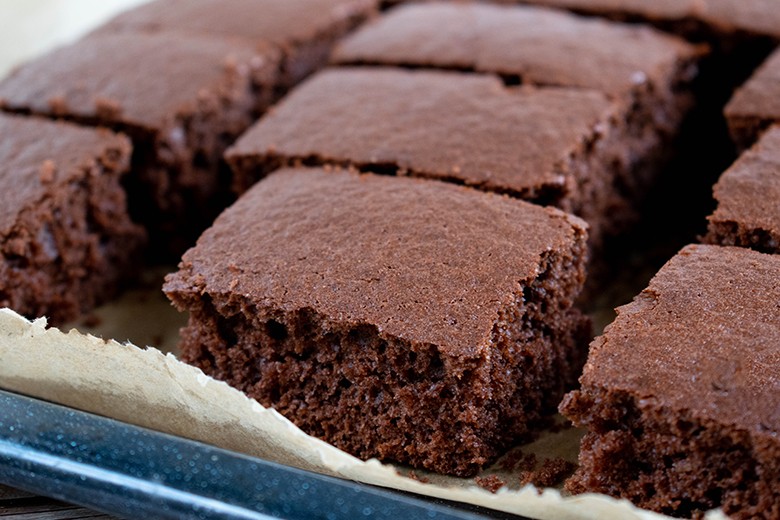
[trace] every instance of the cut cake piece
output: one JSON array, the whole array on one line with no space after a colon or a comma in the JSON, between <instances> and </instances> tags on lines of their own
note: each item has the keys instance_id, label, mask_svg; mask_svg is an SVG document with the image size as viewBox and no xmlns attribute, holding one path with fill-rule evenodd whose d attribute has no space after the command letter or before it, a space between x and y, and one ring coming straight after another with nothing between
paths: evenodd
<instances>
[{"instance_id":1,"label":"cut cake piece","mask_svg":"<svg viewBox=\"0 0 780 520\"><path fill-rule=\"evenodd\" d=\"M516 0L520 3L524 3L569 9L579 13L605 16L620 21L642 21L651 23L672 31L687 35L699 35L703 33L720 38L732 35L742 36L780 38L780 13L775 0Z\"/></svg>"},{"instance_id":2,"label":"cut cake piece","mask_svg":"<svg viewBox=\"0 0 780 520\"><path fill-rule=\"evenodd\" d=\"M343 40L335 49L332 62L342 65L380 65L459 70L499 74L506 82L532 85L589 88L600 91L625 103L626 111L635 110L634 119L652 120L656 131L674 132L691 100L683 90L695 74L695 64L702 50L682 40L645 26L622 24L536 7L437 1L399 6L365 25Z\"/></svg>"},{"instance_id":3,"label":"cut cake piece","mask_svg":"<svg viewBox=\"0 0 780 520\"><path fill-rule=\"evenodd\" d=\"M719 205L709 219L708 233L704 240L710 243L731 246L749 247L767 253L780 253L780 126L775 126L766 132L760 141L750 150L744 153L731 168L724 173L714 188L714 195Z\"/></svg>"},{"instance_id":4,"label":"cut cake piece","mask_svg":"<svg viewBox=\"0 0 780 520\"><path fill-rule=\"evenodd\" d=\"M619 103L621 115L614 121L624 135L625 157L624 175L615 180L615 190L638 206L670 157L671 144L694 101L689 87L697 72L697 62L704 54L701 48L646 26L620 24L537 7L437 1L403 5L368 23L338 45L333 56L334 63L342 65L372 65L469 71L500 75L507 84L584 88L597 90Z\"/></svg>"},{"instance_id":5,"label":"cut cake piece","mask_svg":"<svg viewBox=\"0 0 780 520\"><path fill-rule=\"evenodd\" d=\"M291 87L315 70L326 64L332 47L336 40L377 11L378 0L158 0L121 14L97 30L102 33L131 32L179 32L198 35L214 35L270 44L282 52L282 70L279 78L281 90Z\"/></svg>"},{"instance_id":6,"label":"cut cake piece","mask_svg":"<svg viewBox=\"0 0 780 520\"><path fill-rule=\"evenodd\" d=\"M566 396L560 410L576 424L588 429L581 446L579 471L566 485L574 492L596 492L629 499L640 507L678 516L700 515L718 506L734 518L780 518L780 282L780 257L746 249L706 245L689 245L665 265L635 301L618 309L618 317L592 345L581 381L582 388Z\"/></svg>"},{"instance_id":7,"label":"cut cake piece","mask_svg":"<svg viewBox=\"0 0 780 520\"><path fill-rule=\"evenodd\" d=\"M226 147L255 120L259 111L270 102L278 66L276 51L246 45L232 40L164 34L126 34L94 35L56 50L18 68L0 83L0 110L66 119L89 125L105 126L128 134L133 139L134 149L132 171L127 181L131 215L147 227L155 249L181 252L230 200L228 172L221 160Z\"/></svg>"},{"instance_id":8,"label":"cut cake piece","mask_svg":"<svg viewBox=\"0 0 780 520\"><path fill-rule=\"evenodd\" d=\"M731 133L737 144L744 148L749 147L759 138L760 134L774 122L780 122L780 48L765 61L748 81L737 90L725 109L725 113Z\"/></svg>"},{"instance_id":9,"label":"cut cake piece","mask_svg":"<svg viewBox=\"0 0 780 520\"><path fill-rule=\"evenodd\" d=\"M132 148L128 138L103 130L85 129L70 124L0 114L0 307L8 307L31 318L46 316L56 323L72 320L114 294L125 279L137 269L137 253L145 238L143 230L132 223L127 213L125 195L119 180L128 170Z\"/></svg>"},{"instance_id":10,"label":"cut cake piece","mask_svg":"<svg viewBox=\"0 0 780 520\"><path fill-rule=\"evenodd\" d=\"M631 217L634 208L615 185L629 174L631 149L626 147L627 138L617 126L618 108L605 95L591 90L551 88L507 88L496 76L438 71L412 71L395 68L343 68L321 71L295 89L238 140L225 154L233 169L237 192L243 191L276 168L298 164L351 166L361 170L437 179L506 194L542 204L551 204L582 217L590 223L592 243L597 243Z\"/></svg>"},{"instance_id":11,"label":"cut cake piece","mask_svg":"<svg viewBox=\"0 0 780 520\"><path fill-rule=\"evenodd\" d=\"M590 322L571 306L584 281L586 225L578 218L499 195L424 180L318 169L285 169L261 181L229 208L184 256L178 272L167 277L164 290L177 307L191 314L180 346L184 360L273 407L306 431L362 458L376 457L442 473L470 476L515 441L529 437L576 379L584 359Z\"/></svg>"}]
</instances>

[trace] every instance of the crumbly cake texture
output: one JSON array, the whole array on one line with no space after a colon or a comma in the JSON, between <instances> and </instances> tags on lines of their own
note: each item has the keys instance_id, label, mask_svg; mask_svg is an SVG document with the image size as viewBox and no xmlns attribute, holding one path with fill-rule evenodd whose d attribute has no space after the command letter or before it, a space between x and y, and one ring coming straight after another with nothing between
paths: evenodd
<instances>
[{"instance_id":1,"label":"crumbly cake texture","mask_svg":"<svg viewBox=\"0 0 780 520\"><path fill-rule=\"evenodd\" d=\"M82 124L106 126L132 136L134 147L132 174L126 179L132 216L148 228L153 246L177 251L188 245L230 200L229 190L219 185L229 184L229 172L220 159L226 147L255 120L260 110L270 102L278 67L276 51L224 39L162 34L111 34L92 36L58 49L18 68L0 83L0 108L11 112L28 113L72 120Z\"/></svg>"},{"instance_id":2,"label":"crumbly cake texture","mask_svg":"<svg viewBox=\"0 0 780 520\"><path fill-rule=\"evenodd\" d=\"M617 127L618 107L603 94L585 89L506 87L496 76L439 71L418 71L378 67L345 67L320 72L295 89L238 140L225 156L233 169L237 191L243 191L260 178L279 167L299 164L351 166L364 171L400 174L448 181L555 206L585 218L590 225L593 244L626 224L634 209L621 188L634 171L632 141Z\"/></svg>"},{"instance_id":3,"label":"crumbly cake texture","mask_svg":"<svg viewBox=\"0 0 780 520\"><path fill-rule=\"evenodd\" d=\"M471 476L513 442L527 437L540 425L542 416L554 410L565 390L575 381L584 360L590 322L571 306L583 283L586 234L584 221L557 210L467 188L429 181L323 169L283 169L261 181L229 208L184 256L178 272L167 277L164 289L177 308L191 312L180 344L183 359L281 412L305 431L361 458L375 457L449 474Z\"/></svg>"},{"instance_id":4,"label":"crumbly cake texture","mask_svg":"<svg viewBox=\"0 0 780 520\"><path fill-rule=\"evenodd\" d=\"M777 318L780 299L780 257L741 248L695 245L686 247L663 267L647 288L629 304L618 309L618 317L592 345L581 381L582 388L565 397L560 410L575 423L588 429L581 446L579 470L566 486L576 492L591 491L627 498L641 507L687 517L719 506L735 518L779 518L780 510L780 323Z\"/></svg>"},{"instance_id":5,"label":"crumbly cake texture","mask_svg":"<svg viewBox=\"0 0 780 520\"><path fill-rule=\"evenodd\" d=\"M690 88L702 50L678 38L645 26L621 24L544 8L439 1L400 6L364 26L337 46L332 60L338 65L376 65L457 70L497 74L510 84L587 88L599 90L620 104L621 115L614 121L624 135L629 175L620 178L621 189L629 200L640 202L659 173L669 155L670 144L693 103Z\"/></svg>"},{"instance_id":6,"label":"crumbly cake texture","mask_svg":"<svg viewBox=\"0 0 780 520\"><path fill-rule=\"evenodd\" d=\"M268 43L281 50L283 55L279 80L282 89L290 87L327 62L328 56L335 41L377 11L377 0L263 0L248 2L244 0L157 0L121 14L100 28L98 32L111 33L125 31L160 32L182 32L192 34L208 34Z\"/></svg>"},{"instance_id":7,"label":"crumbly cake texture","mask_svg":"<svg viewBox=\"0 0 780 520\"><path fill-rule=\"evenodd\" d=\"M737 90L725 109L725 114L728 121L730 130L736 142L743 147L747 147L754 143L765 129L774 122L780 122L780 48L769 57L746 83Z\"/></svg>"},{"instance_id":8,"label":"crumbly cake texture","mask_svg":"<svg viewBox=\"0 0 780 520\"><path fill-rule=\"evenodd\" d=\"M106 131L80 128L73 125L0 114L0 307L9 307L29 317L48 316L53 322L60 323L75 318L114 294L122 281L135 270L136 253L144 240L144 231L130 222L120 178L129 168L131 146L127 138Z\"/></svg>"},{"instance_id":9,"label":"crumbly cake texture","mask_svg":"<svg viewBox=\"0 0 780 520\"><path fill-rule=\"evenodd\" d=\"M760 141L753 148L742 155L732 167L723 174L714 188L714 195L719 205L709 219L708 233L705 240L710 243L734 246L749 247L767 253L780 253L780 126L775 126L766 132Z\"/></svg>"}]
</instances>

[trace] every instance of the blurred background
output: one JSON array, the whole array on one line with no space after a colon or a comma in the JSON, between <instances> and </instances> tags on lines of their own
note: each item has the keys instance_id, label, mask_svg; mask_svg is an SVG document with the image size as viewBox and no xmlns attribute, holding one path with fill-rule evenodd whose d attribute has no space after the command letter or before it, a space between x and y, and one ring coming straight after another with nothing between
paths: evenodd
<instances>
[{"instance_id":1,"label":"blurred background","mask_svg":"<svg viewBox=\"0 0 780 520\"><path fill-rule=\"evenodd\" d=\"M133 6L147 2L149 0L0 0L0 77L4 76L15 64L38 55L58 45L71 41L100 24L118 12Z\"/></svg>"}]
</instances>

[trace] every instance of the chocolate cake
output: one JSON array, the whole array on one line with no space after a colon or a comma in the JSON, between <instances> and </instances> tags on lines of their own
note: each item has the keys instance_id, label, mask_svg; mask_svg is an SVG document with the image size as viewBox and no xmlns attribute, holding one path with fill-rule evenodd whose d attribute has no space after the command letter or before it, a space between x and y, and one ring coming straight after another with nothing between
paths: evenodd
<instances>
[{"instance_id":1,"label":"chocolate cake","mask_svg":"<svg viewBox=\"0 0 780 520\"><path fill-rule=\"evenodd\" d=\"M344 68L320 72L297 88L238 140L225 154L234 171L237 190L242 191L269 172L283 166L298 164L351 166L361 170L437 179L507 194L535 202L555 205L588 220L594 244L624 224L634 208L616 185L632 174L632 141L616 127L619 117L616 105L601 93L581 89L506 87L496 76L438 71L412 71L395 68Z\"/></svg>"},{"instance_id":2,"label":"chocolate cake","mask_svg":"<svg viewBox=\"0 0 780 520\"><path fill-rule=\"evenodd\" d=\"M773 122L780 122L780 48L769 57L769 58L742 87L738 89L724 110L732 134L736 142L746 148L756 141L761 133Z\"/></svg>"},{"instance_id":3,"label":"chocolate cake","mask_svg":"<svg viewBox=\"0 0 780 520\"><path fill-rule=\"evenodd\" d=\"M163 34L95 34L19 67L0 83L0 108L7 111L37 114L120 130L131 136L134 144L132 174L127 181L132 216L148 228L155 247L176 251L191 243L197 235L230 200L229 190L219 187L230 182L219 177L229 175L220 163L223 150L251 123L270 100L278 67L276 51L225 39Z\"/></svg>"},{"instance_id":4,"label":"chocolate cake","mask_svg":"<svg viewBox=\"0 0 780 520\"><path fill-rule=\"evenodd\" d=\"M400 6L364 26L337 46L333 58L334 63L352 65L382 65L447 69L499 74L506 82L534 85L592 88L624 102L631 118L652 121L657 130L672 131L678 126L685 107L690 101L684 87L695 73L695 62L701 51L685 41L644 26L620 24L543 8L439 1Z\"/></svg>"},{"instance_id":5,"label":"chocolate cake","mask_svg":"<svg viewBox=\"0 0 780 520\"><path fill-rule=\"evenodd\" d=\"M780 306L780 257L740 248L695 245L686 247L665 266L634 301L618 310L618 318L593 342L581 382L582 388L566 396L560 410L576 424L588 429L581 446L579 470L567 484L570 490L603 493L628 499L643 508L681 516L695 515L719 506L734 518L780 518Z\"/></svg>"},{"instance_id":6,"label":"chocolate cake","mask_svg":"<svg viewBox=\"0 0 780 520\"><path fill-rule=\"evenodd\" d=\"M129 220L120 178L129 168L131 145L127 138L102 130L85 129L68 124L0 114L0 308L9 307L31 318L45 315L57 324L72 319L115 294L120 283L136 269L136 254L144 239L144 232Z\"/></svg>"},{"instance_id":7,"label":"chocolate cake","mask_svg":"<svg viewBox=\"0 0 780 520\"><path fill-rule=\"evenodd\" d=\"M601 91L620 104L620 114L615 123L624 135L626 175L618 179L617 185L623 196L632 201L640 202L670 155L670 145L692 103L690 84L695 75L701 50L676 37L664 34L646 26L620 24L542 8L438 1L399 6L361 29L337 46L333 60L336 64L357 65L377 65L458 70L498 74L508 84L586 88Z\"/></svg>"},{"instance_id":8,"label":"chocolate cake","mask_svg":"<svg viewBox=\"0 0 780 520\"><path fill-rule=\"evenodd\" d=\"M376 11L378 0L266 0L256 1L236 0L157 0L123 13L100 28L98 32L109 33L128 31L155 32L180 32L199 35L206 34L235 38L241 38L254 42L270 43L281 51L283 55L280 83L281 90L291 87L312 72L325 64L334 42Z\"/></svg>"},{"instance_id":9,"label":"chocolate cake","mask_svg":"<svg viewBox=\"0 0 780 520\"><path fill-rule=\"evenodd\" d=\"M189 325L182 331L182 358L282 413L302 429L362 458L376 457L449 474L471 476L513 442L528 436L576 379L584 357L589 323L571 306L583 283L586 234L584 222L552 208L543 208L503 196L442 183L321 169L284 169L261 181L229 208L184 256L178 272L167 277L164 290L178 309L190 311Z\"/></svg>"},{"instance_id":10,"label":"chocolate cake","mask_svg":"<svg viewBox=\"0 0 780 520\"><path fill-rule=\"evenodd\" d=\"M720 179L714 188L714 194L718 204L716 211L709 218L709 232L705 240L711 243L747 247L768 253L780 253L780 126L773 126L751 150L742 155L739 159Z\"/></svg>"},{"instance_id":11,"label":"chocolate cake","mask_svg":"<svg viewBox=\"0 0 780 520\"><path fill-rule=\"evenodd\" d=\"M722 38L734 34L765 36L780 39L780 13L775 0L585 0L516 0L520 3L527 3L568 9L585 14L594 14L622 21L647 21L678 32L687 33L710 33Z\"/></svg>"}]
</instances>

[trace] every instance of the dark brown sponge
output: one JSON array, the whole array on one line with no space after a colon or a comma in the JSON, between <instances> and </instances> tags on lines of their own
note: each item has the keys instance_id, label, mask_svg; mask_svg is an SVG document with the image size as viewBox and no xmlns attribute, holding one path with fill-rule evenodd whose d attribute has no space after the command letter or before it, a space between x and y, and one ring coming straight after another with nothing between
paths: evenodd
<instances>
[{"instance_id":1,"label":"dark brown sponge","mask_svg":"<svg viewBox=\"0 0 780 520\"><path fill-rule=\"evenodd\" d=\"M436 182L333 171L279 170L253 188L219 218L184 257L178 273L168 276L164 289L178 308L191 312L181 345L184 359L278 410L306 431L362 458L374 457L455 475L472 475L514 441L528 437L576 379L584 357L583 344L589 332L588 321L571 305L582 285L586 232L579 218L512 199Z\"/></svg>"},{"instance_id":2,"label":"dark brown sponge","mask_svg":"<svg viewBox=\"0 0 780 520\"><path fill-rule=\"evenodd\" d=\"M703 245L688 246L665 265L649 285L632 303L620 308L618 317L592 345L579 390L566 396L560 410L577 425L589 429L582 442L579 469L567 486L574 492L598 492L628 499L643 508L686 517L719 507L734 518L780 518L780 378L780 257L746 249Z\"/></svg>"},{"instance_id":3,"label":"dark brown sponge","mask_svg":"<svg viewBox=\"0 0 780 520\"><path fill-rule=\"evenodd\" d=\"M87 129L40 119L0 115L0 307L8 307L30 318L46 316L58 324L75 318L117 293L118 288L138 270L138 253L146 234L130 221L120 179L128 170L132 148L127 138L104 130Z\"/></svg>"}]
</instances>

